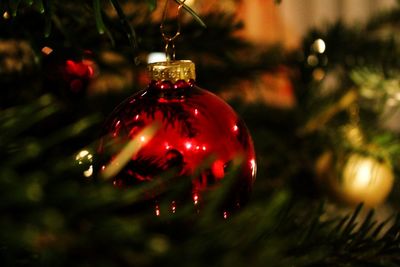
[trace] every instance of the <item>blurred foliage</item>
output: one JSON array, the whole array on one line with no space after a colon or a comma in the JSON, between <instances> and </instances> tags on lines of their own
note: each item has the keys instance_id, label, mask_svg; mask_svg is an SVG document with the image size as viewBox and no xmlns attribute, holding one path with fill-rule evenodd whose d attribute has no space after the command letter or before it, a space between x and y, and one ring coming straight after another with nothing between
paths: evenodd
<instances>
[{"instance_id":1,"label":"blurred foliage","mask_svg":"<svg viewBox=\"0 0 400 267\"><path fill-rule=\"evenodd\" d=\"M154 216L152 208L142 208L140 188L129 190L116 190L107 182L96 180L95 176L83 177L81 168L74 158L76 143L68 150L65 145L96 125L96 117L84 118L58 131L49 131L44 135L37 135L35 128L43 129L43 124L60 114L60 107L50 96L45 95L30 104L4 110L1 115L1 141L0 158L4 161L0 168L1 197L0 240L2 266L149 266L161 264L165 266L202 266L206 265L229 266L265 266L265 262L272 266L355 266L369 264L394 266L399 263L398 235L400 228L400 218L379 222L374 219L373 211L369 212L364 219L360 218L361 205L349 216L333 218L326 217L323 206L300 200L286 189L272 190L260 187L261 183L256 188L253 200L243 211L224 220L214 207L227 187L222 186L210 196L207 203L198 215L189 203L177 209L176 213L163 213L158 217ZM170 202L166 200L160 203L161 210L167 211ZM26 121L26 114L30 114L32 120ZM94 151L90 145L84 149ZM145 190L152 189L149 184Z\"/></svg>"},{"instance_id":2,"label":"blurred foliage","mask_svg":"<svg viewBox=\"0 0 400 267\"><path fill-rule=\"evenodd\" d=\"M285 52L281 46L261 47L250 43L235 34L243 25L231 15L214 12L201 16L208 28L203 27L193 18L182 25L184 39L177 42L178 58L189 58L197 63L199 85L217 91L256 78L265 73L277 74L281 66L287 67L298 103L289 110L268 106L263 103L250 104L236 98L231 103L244 119L253 135L258 156L259 172L250 204L226 220L214 210L227 187L222 186L210 195L203 211L198 215L189 204L182 206L175 214L163 213L157 218L142 200L140 194L157 184L151 184L133 190L117 190L95 175L86 178L84 172L92 162L88 161L77 164L76 155L83 150L95 155L96 143L102 122L116 104L140 88L139 77L145 66L135 59L143 61L148 53L163 50L158 21L151 21L151 11L158 1L22 1L0 1L1 14L7 11L12 16L0 18L0 43L10 40L28 43L31 50L24 61L32 63L8 72L0 67L0 230L0 260L2 266L217 266L394 266L400 265L399 241L400 219L396 214L382 218L360 206L343 216L339 206L334 208L315 183L315 161L323 151L343 149L340 127L349 122L346 108L337 104L351 90L355 90L360 108L361 126L369 141L389 154L397 176L399 172L400 148L397 143L400 133L381 125L385 105L390 98L397 105L399 55L397 34L400 16L398 8L372 18L365 26L349 27L337 22L324 30L315 29L306 36L301 49ZM88 49L101 74L133 73L133 82L123 90L96 94L85 93L78 95L62 92L63 79L59 84L47 84L48 72L55 66L48 63L49 59L62 66L66 59L81 60ZM390 200L391 206L398 208L399 192L396 184ZM302 131L308 122L324 117L313 131ZM327 47L321 54L314 46L316 39L322 39ZM44 46L51 47L56 56L50 59L40 51ZM23 44L12 56L16 60L25 48ZM160 205L165 211L169 204L167 195ZM122 60L105 60L107 52ZM178 194L184 185L177 185L170 194ZM10 56L0 53L0 66ZM333 110L329 116L323 116L328 110ZM126 8L133 2L135 9Z\"/></svg>"}]
</instances>

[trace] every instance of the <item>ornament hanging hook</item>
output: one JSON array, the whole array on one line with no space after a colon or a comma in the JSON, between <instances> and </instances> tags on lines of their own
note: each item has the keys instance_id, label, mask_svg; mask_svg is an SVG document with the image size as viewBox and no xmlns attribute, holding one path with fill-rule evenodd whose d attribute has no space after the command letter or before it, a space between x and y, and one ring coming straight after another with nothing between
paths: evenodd
<instances>
[{"instance_id":1,"label":"ornament hanging hook","mask_svg":"<svg viewBox=\"0 0 400 267\"><path fill-rule=\"evenodd\" d=\"M350 122L352 124L358 126L360 122L359 107L357 103L355 102L349 106L349 107L347 111L349 116Z\"/></svg>"},{"instance_id":2,"label":"ornament hanging hook","mask_svg":"<svg viewBox=\"0 0 400 267\"><path fill-rule=\"evenodd\" d=\"M349 118L349 124L347 124L344 128L344 132L346 140L346 141L354 147L359 147L363 146L365 141L365 137L360 126L360 109L356 99L347 109L347 111Z\"/></svg>"},{"instance_id":3,"label":"ornament hanging hook","mask_svg":"<svg viewBox=\"0 0 400 267\"><path fill-rule=\"evenodd\" d=\"M165 50L166 58L167 62L173 60L175 60L175 44L174 42L177 37L180 36L181 32L181 10L186 0L180 0L179 3L180 3L178 7L176 16L177 18L177 29L174 35L168 35L165 30L165 24L164 26L167 17L167 13L169 0L166 0L164 8L163 13L162 21L160 27L161 34L165 43Z\"/></svg>"}]
</instances>

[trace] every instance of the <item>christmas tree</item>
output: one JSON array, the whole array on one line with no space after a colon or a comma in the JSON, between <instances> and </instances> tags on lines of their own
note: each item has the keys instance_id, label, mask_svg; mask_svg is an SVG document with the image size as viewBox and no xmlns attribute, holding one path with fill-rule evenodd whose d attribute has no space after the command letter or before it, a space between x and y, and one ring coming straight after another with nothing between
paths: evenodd
<instances>
[{"instance_id":1,"label":"christmas tree","mask_svg":"<svg viewBox=\"0 0 400 267\"><path fill-rule=\"evenodd\" d=\"M400 266L398 184L400 153L398 119L399 95L397 26L399 22L400 6L377 14L362 24L350 26L340 21L307 32L299 47L289 49L283 45L265 45L253 42L239 34L243 24L234 13L243 1L204 1L196 6L186 1L148 1L119 0L101 1L0 0L0 92L0 207L0 266L350 266ZM179 28L181 35L174 42L177 59L189 59L196 63L196 83L225 99L243 119L253 138L258 170L250 197L232 212L221 209L234 193L241 172L235 169L244 158L237 157L224 166L212 158L196 164L195 169L185 181L176 181L176 168L155 170L151 162L129 165L127 170L140 174L156 173L157 179L133 185L120 185L115 177L124 165L112 173L104 174L99 149L105 122L116 106L151 83L145 71L151 56L164 51L165 44L160 32L161 23L167 36L174 35ZM185 199L199 173L204 180L217 179L216 185L203 191L201 201L196 198L175 205L175 199ZM186 112L176 108L164 111L170 120L185 120ZM163 166L184 166L178 152L173 151ZM157 136L157 125L144 128L152 136ZM259 84L275 89L278 93L259 91ZM200 145L185 143L187 149L207 150ZM230 138L222 133L215 141L216 146ZM247 127L237 123L232 130L240 132ZM159 108L147 101L142 109ZM163 197L143 197L156 192ZM239 139L246 143L246 134L239 134ZM254 161L249 172L256 173ZM149 177L135 175L144 181ZM141 142L133 137L134 145ZM178 5L182 13L177 16Z\"/></svg>"}]
</instances>

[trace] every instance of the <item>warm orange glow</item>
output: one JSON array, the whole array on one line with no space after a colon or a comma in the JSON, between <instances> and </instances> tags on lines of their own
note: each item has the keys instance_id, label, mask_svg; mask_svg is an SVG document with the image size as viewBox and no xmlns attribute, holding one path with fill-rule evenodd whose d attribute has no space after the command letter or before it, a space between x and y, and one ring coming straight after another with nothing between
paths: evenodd
<instances>
[{"instance_id":1,"label":"warm orange glow","mask_svg":"<svg viewBox=\"0 0 400 267\"><path fill-rule=\"evenodd\" d=\"M187 5L189 6L193 6L194 5L196 1L194 0L188 0L184 1L180 1L183 2Z\"/></svg>"},{"instance_id":2,"label":"warm orange glow","mask_svg":"<svg viewBox=\"0 0 400 267\"><path fill-rule=\"evenodd\" d=\"M52 53L53 51L53 49L49 47L45 46L46 47L43 47L41 51L46 55L48 55Z\"/></svg>"}]
</instances>

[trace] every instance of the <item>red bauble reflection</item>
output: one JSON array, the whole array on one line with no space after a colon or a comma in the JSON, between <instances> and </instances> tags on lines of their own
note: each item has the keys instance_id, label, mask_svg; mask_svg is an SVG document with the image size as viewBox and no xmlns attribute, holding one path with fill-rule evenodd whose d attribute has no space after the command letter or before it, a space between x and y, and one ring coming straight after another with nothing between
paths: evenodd
<instances>
[{"instance_id":1,"label":"red bauble reflection","mask_svg":"<svg viewBox=\"0 0 400 267\"><path fill-rule=\"evenodd\" d=\"M85 89L89 80L89 79L93 77L94 71L93 66L93 62L88 60L84 61L76 62L72 60L67 60L65 63L65 70L63 71L64 79L69 82L70 89L73 93L77 93Z\"/></svg>"},{"instance_id":2,"label":"red bauble reflection","mask_svg":"<svg viewBox=\"0 0 400 267\"><path fill-rule=\"evenodd\" d=\"M65 99L76 99L87 95L88 91L88 87L96 72L96 64L94 60L92 60L92 51L77 51L59 48L53 50L51 47L45 47L42 49L43 57L43 67L44 71L43 84L44 89L54 93Z\"/></svg>"},{"instance_id":3,"label":"red bauble reflection","mask_svg":"<svg viewBox=\"0 0 400 267\"><path fill-rule=\"evenodd\" d=\"M160 122L161 126L153 138L145 142L138 152L132 156L127 164L114 178L114 185L121 187L127 187L136 185L145 181L150 181L169 170L174 170L177 174L177 179L185 179L191 182L190 200L195 206L201 203L203 191L208 191L218 185L219 181L227 177L235 179L223 208L225 213L235 209L246 201L252 188L256 172L255 155L252 141L246 127L229 105L213 94L196 86L193 81L187 82L179 81L174 84L168 81L160 82L153 81L148 88L130 97L116 108L106 123L104 130L104 136L99 151L103 155L109 154L104 144L111 140L126 141L136 138L145 138L137 135L146 127L156 121ZM170 212L175 213L178 204L174 201ZM112 161L115 154L104 160L105 165ZM237 173L236 177L228 173L234 169ZM199 173L199 166L208 166ZM156 214L160 215L160 210L156 207ZM237 168L231 168L239 161Z\"/></svg>"}]
</instances>

